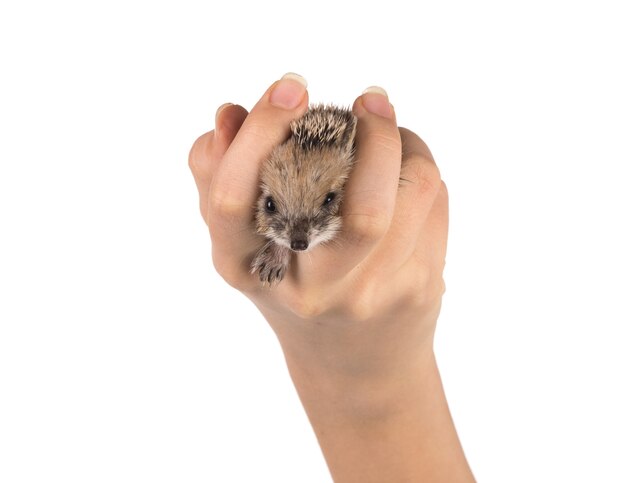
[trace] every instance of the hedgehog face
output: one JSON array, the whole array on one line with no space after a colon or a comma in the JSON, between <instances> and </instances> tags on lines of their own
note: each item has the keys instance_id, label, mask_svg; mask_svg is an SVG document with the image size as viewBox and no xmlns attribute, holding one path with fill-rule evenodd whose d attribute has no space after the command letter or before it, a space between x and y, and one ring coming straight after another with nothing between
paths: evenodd
<instances>
[{"instance_id":1,"label":"hedgehog face","mask_svg":"<svg viewBox=\"0 0 626 483\"><path fill-rule=\"evenodd\" d=\"M256 213L257 231L278 244L296 251L306 250L333 238L341 227L341 219L339 215L344 186L352 164L350 156L335 148L316 149L312 151L299 148L293 143L289 142L276 150L262 171L261 195L258 200Z\"/></svg>"},{"instance_id":2,"label":"hedgehog face","mask_svg":"<svg viewBox=\"0 0 626 483\"><path fill-rule=\"evenodd\" d=\"M291 124L292 135L286 142L275 148L261 170L261 195L257 201L256 218L257 232L277 244L295 251L307 250L334 237L341 227L340 208L345 183L352 167L354 155L354 142L356 130L356 119L348 109L322 105L313 107L302 117Z\"/></svg>"}]
</instances>

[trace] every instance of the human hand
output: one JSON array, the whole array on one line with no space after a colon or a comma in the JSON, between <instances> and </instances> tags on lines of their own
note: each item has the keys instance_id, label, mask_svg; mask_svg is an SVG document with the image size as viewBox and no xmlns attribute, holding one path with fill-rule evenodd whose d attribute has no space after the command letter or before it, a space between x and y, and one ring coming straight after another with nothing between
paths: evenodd
<instances>
[{"instance_id":1,"label":"human hand","mask_svg":"<svg viewBox=\"0 0 626 483\"><path fill-rule=\"evenodd\" d=\"M202 215L210 230L214 265L223 278L255 303L278 336L294 382L334 475L351 474L345 467L345 452L336 448L353 447L354 439L327 435L338 424L359 425L366 421L386 419L412 405L419 405L426 387L434 394L440 386L432 349L435 326L444 290L443 273L447 239L448 209L447 191L427 145L411 131L397 127L394 109L381 89L370 89L356 99L352 110L357 117L356 162L348 182L341 210L343 220L342 231L334 240L311 251L295 253L289 271L280 285L268 289L249 270L251 260L266 241L254 232L254 208L259 192L259 168L274 147L289 136L289 122L305 113L308 103L306 88L291 75L273 84L248 115L240 106L224 106L216 116L216 130L199 137L190 152L189 163L198 187ZM404 440L395 457L404 462L403 452L411 450ZM447 414L447 407L439 405L441 414Z\"/></svg>"},{"instance_id":2,"label":"human hand","mask_svg":"<svg viewBox=\"0 0 626 483\"><path fill-rule=\"evenodd\" d=\"M358 119L356 164L346 188L345 200L342 206L343 226L341 234L329 244L304 253L294 253L294 261L283 283L271 289L262 286L249 271L249 262L265 240L255 234L253 218L258 191L258 168L274 146L284 140L289 132L289 122L305 112L308 100L305 88L292 79L280 81L297 97L290 109L271 105L270 99L274 84L249 114L241 106L225 105L216 116L216 130L199 137L191 150L190 165L199 190L201 213L211 232L214 264L226 281L249 296L264 314L287 349L293 342L301 356L307 353L321 363L325 356L339 365L338 354L346 354L338 344L338 331L346 336L358 326L360 354L351 352L343 367L366 369L372 355L387 351L390 358L396 344L408 344L412 348L430 346L444 285L442 277L447 235L447 194L429 150L414 133L396 126L395 114L385 95L378 92L365 93L355 101L354 111ZM328 339L324 347L331 352L323 356L307 346L308 330L315 326L317 335Z\"/></svg>"}]
</instances>

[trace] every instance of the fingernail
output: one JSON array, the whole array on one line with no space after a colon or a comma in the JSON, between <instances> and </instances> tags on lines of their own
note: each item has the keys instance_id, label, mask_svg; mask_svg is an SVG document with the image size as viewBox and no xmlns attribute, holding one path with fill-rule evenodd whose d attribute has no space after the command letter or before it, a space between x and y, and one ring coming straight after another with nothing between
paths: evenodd
<instances>
[{"instance_id":1,"label":"fingernail","mask_svg":"<svg viewBox=\"0 0 626 483\"><path fill-rule=\"evenodd\" d=\"M300 75L293 73L286 73L276 84L271 92L269 100L272 105L286 109L292 109L296 107L301 103L306 91L307 85L307 81Z\"/></svg>"},{"instance_id":2,"label":"fingernail","mask_svg":"<svg viewBox=\"0 0 626 483\"><path fill-rule=\"evenodd\" d=\"M229 102L223 104L217 109L216 114L216 119L218 118L222 110L226 108L235 104Z\"/></svg>"},{"instance_id":3,"label":"fingernail","mask_svg":"<svg viewBox=\"0 0 626 483\"><path fill-rule=\"evenodd\" d=\"M220 115L224 109L235 104L230 103L225 103L218 108L215 115L215 137L217 138L219 134L219 119Z\"/></svg>"},{"instance_id":4,"label":"fingernail","mask_svg":"<svg viewBox=\"0 0 626 483\"><path fill-rule=\"evenodd\" d=\"M369 112L389 119L393 119L393 110L389 102L388 96L386 92L383 88L376 86L371 86L364 90L362 96L362 103L364 108Z\"/></svg>"}]
</instances>

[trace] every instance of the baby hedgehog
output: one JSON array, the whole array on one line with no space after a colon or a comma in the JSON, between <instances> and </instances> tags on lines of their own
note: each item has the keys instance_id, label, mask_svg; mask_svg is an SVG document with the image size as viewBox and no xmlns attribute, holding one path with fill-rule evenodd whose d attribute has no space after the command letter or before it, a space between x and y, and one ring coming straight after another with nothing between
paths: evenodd
<instances>
[{"instance_id":1,"label":"baby hedgehog","mask_svg":"<svg viewBox=\"0 0 626 483\"><path fill-rule=\"evenodd\" d=\"M257 232L268 239L267 244L261 249L252 262L251 271L259 274L261 282L272 284L280 282L284 276L290 261L292 251L305 251L321 243L331 240L341 227L339 212L344 186L354 162L356 119L349 109L326 105L316 105L311 107L303 117L291 123L291 136L287 141L275 148L261 169L261 195L257 202L255 218Z\"/></svg>"}]
</instances>

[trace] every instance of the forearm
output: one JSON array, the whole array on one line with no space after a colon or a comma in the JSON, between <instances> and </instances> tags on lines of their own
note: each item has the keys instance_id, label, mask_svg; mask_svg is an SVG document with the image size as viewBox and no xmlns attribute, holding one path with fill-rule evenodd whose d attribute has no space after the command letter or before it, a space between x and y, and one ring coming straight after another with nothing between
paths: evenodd
<instances>
[{"instance_id":1,"label":"forearm","mask_svg":"<svg viewBox=\"0 0 626 483\"><path fill-rule=\"evenodd\" d=\"M312 425L334 480L338 483L356 482L360 483L443 482L450 483L474 481L463 452L451 418L431 344L427 343L415 351L410 358L382 359L386 361L384 367L377 368L375 359L364 366L357 362L351 367L345 360L358 360L358 347L355 347L356 359L325 361L321 353L317 364L309 359L310 355L283 345L290 374ZM407 348L398 347L399 353Z\"/></svg>"}]
</instances>

